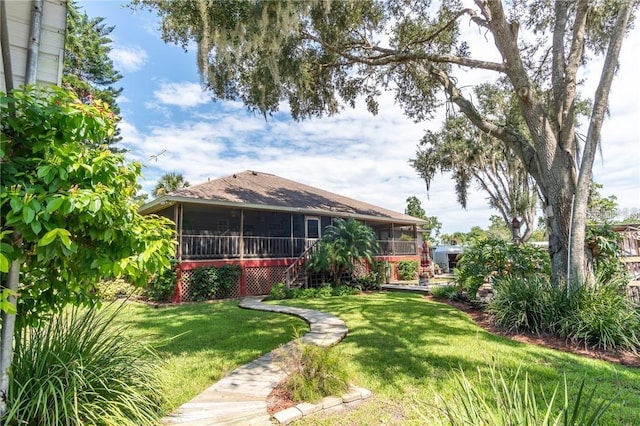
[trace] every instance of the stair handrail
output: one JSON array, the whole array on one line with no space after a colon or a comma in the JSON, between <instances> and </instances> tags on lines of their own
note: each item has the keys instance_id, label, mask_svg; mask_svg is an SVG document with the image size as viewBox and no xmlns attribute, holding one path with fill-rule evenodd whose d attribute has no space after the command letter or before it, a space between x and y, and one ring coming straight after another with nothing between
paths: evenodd
<instances>
[{"instance_id":1,"label":"stair handrail","mask_svg":"<svg viewBox=\"0 0 640 426\"><path fill-rule=\"evenodd\" d=\"M311 254L315 252L317 245L320 240L316 240L310 246L306 248L300 256L290 265L286 268L285 273L285 279L287 288L291 288L291 284L298 278L299 274L299 267L304 265L309 258Z\"/></svg>"}]
</instances>

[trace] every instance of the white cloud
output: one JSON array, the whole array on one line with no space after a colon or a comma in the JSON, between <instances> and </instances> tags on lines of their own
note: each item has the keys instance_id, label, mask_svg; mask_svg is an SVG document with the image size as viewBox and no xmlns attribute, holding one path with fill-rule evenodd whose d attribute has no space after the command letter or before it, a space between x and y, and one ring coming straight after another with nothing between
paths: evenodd
<instances>
[{"instance_id":1,"label":"white cloud","mask_svg":"<svg viewBox=\"0 0 640 426\"><path fill-rule=\"evenodd\" d=\"M116 46L109 52L109 56L113 61L116 69L131 73L138 71L144 66L148 58L146 51L140 47L136 46Z\"/></svg>"},{"instance_id":2,"label":"white cloud","mask_svg":"<svg viewBox=\"0 0 640 426\"><path fill-rule=\"evenodd\" d=\"M191 82L183 81L185 82L178 82L162 83L159 89L153 92L154 98L161 104L173 106L177 106L181 108L188 108L193 107L211 102L211 98L204 91L200 84Z\"/></svg>"},{"instance_id":3,"label":"white cloud","mask_svg":"<svg viewBox=\"0 0 640 426\"><path fill-rule=\"evenodd\" d=\"M212 109L210 98L196 82L164 82L145 102L165 114L165 119L147 127L138 129L126 122L121 127L126 146L133 151L127 155L146 164L144 188L149 192L162 174L171 171L182 173L188 181L194 184L248 169L270 173L398 211L404 211L407 196L418 196L428 215L436 215L443 224L443 232L467 231L474 225L487 227L489 215L497 213L488 207L485 193L472 188L467 210L463 210L457 202L454 186L448 174L434 177L428 197L425 184L407 162L415 155L416 146L426 129L439 129L445 110L441 107L434 120L417 124L408 119L394 102L393 95L386 92L381 98L380 115L370 115L361 102L356 109L345 109L338 116L294 122L290 119L288 106L283 105L280 111L266 121L261 115L250 113L240 102L218 102ZM637 208L640 197L640 162L637 124L640 120L640 105L636 75L638 60L634 55L637 50L640 34L635 29L630 39L625 41L619 72L613 85L610 103L611 116L605 123L602 133L603 162L597 159L594 168L594 179L604 184L603 195L617 195L620 207ZM485 77L482 73L460 72L458 76L462 86L468 86ZM473 52L493 51L485 46L492 42L478 36ZM173 107L179 107L186 118L178 120L179 113ZM592 95L593 91L585 87L585 94ZM585 77L590 79L594 76L586 73Z\"/></svg>"}]
</instances>

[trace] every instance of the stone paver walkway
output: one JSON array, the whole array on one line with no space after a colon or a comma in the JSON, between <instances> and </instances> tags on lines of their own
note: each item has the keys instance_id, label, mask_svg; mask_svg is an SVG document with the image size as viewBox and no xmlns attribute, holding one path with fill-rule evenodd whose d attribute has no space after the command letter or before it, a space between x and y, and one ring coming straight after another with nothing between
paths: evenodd
<instances>
[{"instance_id":1,"label":"stone paver walkway","mask_svg":"<svg viewBox=\"0 0 640 426\"><path fill-rule=\"evenodd\" d=\"M282 379L287 375L273 360L273 351L254 361L239 367L218 382L214 384L190 401L182 405L173 413L163 419L162 423L166 425L186 425L193 426L216 425L269 425L273 423L267 412L266 398ZM348 331L344 322L333 315L313 310L274 305L268 305L261 302L263 297L246 297L240 303L239 307L293 315L304 319L310 326L310 331L301 338L302 342L325 346L335 345L345 337Z\"/></svg>"}]
</instances>

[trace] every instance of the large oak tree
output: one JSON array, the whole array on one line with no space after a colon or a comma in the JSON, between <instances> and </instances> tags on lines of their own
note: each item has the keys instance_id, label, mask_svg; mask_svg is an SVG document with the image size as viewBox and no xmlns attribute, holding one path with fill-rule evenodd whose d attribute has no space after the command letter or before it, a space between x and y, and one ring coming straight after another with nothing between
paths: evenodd
<instances>
[{"instance_id":1,"label":"large oak tree","mask_svg":"<svg viewBox=\"0 0 640 426\"><path fill-rule=\"evenodd\" d=\"M377 99L383 90L392 90L408 118L426 120L442 105L441 93L480 130L496 138L516 153L539 187L550 226L550 253L555 283L583 283L586 273L584 248L587 201L593 163L601 137L601 130L622 41L630 26L638 0L509 1L481 0L465 3L449 0L436 4L429 1L290 1L136 0L138 6L149 6L159 12L164 40L186 45L197 42L200 69L205 86L219 99L237 99L266 114L278 110L280 102L288 102L295 119L338 113L343 105L353 106L362 97L373 114L379 109ZM504 80L515 95L527 132L482 114L454 74L459 68L488 70ZM582 70L596 56L604 56L604 63L593 98L581 152L578 140L576 110ZM491 40L493 52L472 52L470 38Z\"/></svg>"}]
</instances>

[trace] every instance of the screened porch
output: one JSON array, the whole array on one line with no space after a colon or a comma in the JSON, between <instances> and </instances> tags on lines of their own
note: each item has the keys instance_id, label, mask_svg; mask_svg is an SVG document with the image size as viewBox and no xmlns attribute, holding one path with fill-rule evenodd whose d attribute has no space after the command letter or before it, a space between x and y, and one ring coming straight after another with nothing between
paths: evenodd
<instances>
[{"instance_id":1,"label":"screened porch","mask_svg":"<svg viewBox=\"0 0 640 426\"><path fill-rule=\"evenodd\" d=\"M178 260L250 259L296 258L321 237L326 229L335 218L331 216L281 211L274 211L251 209L227 208L218 206L191 204L176 204L158 213L175 221L179 243L178 248ZM412 224L402 224L377 220L362 220L374 230L380 247L380 255L386 256L401 255L416 255L418 249L416 226Z\"/></svg>"}]
</instances>

